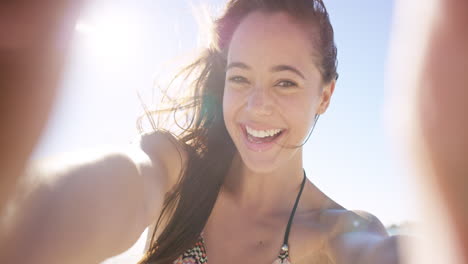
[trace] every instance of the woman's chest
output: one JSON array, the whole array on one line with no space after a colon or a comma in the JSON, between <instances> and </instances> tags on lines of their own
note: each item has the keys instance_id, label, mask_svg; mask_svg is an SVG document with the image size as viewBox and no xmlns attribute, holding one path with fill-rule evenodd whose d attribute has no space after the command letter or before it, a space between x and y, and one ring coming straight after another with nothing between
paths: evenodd
<instances>
[{"instance_id":1,"label":"woman's chest","mask_svg":"<svg viewBox=\"0 0 468 264\"><path fill-rule=\"evenodd\" d=\"M247 234L241 237L237 236L229 236L226 232L226 236L213 238L209 236L204 237L204 245L208 259L208 263L212 264L219 263L228 264L241 262L245 264L254 263L256 264L261 263L270 264L283 262L274 262L281 258L283 238L273 237L275 238L256 236L257 233L251 234ZM332 263L324 246L323 236L315 232L315 238L304 238L299 234L293 234L290 239L288 247L289 251L288 254L290 263L295 264L330 264Z\"/></svg>"},{"instance_id":2,"label":"woman's chest","mask_svg":"<svg viewBox=\"0 0 468 264\"><path fill-rule=\"evenodd\" d=\"M281 249L285 241L285 234L288 218L282 217L267 219L255 219L249 216L237 217L218 217L212 215L205 227L203 235L206 252L210 264L222 263L226 264L233 263L261 263L270 264L277 260L281 252ZM290 257L291 263L296 264L306 263L329 264L325 245L327 237L328 228L316 221L313 215L296 215L288 237L288 252Z\"/></svg>"}]
</instances>

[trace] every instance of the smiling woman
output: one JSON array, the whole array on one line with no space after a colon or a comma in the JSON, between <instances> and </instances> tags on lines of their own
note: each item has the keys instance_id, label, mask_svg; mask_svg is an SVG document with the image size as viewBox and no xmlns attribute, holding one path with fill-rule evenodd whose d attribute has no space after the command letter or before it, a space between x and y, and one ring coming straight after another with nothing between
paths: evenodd
<instances>
[{"instance_id":1,"label":"smiling woman","mask_svg":"<svg viewBox=\"0 0 468 264\"><path fill-rule=\"evenodd\" d=\"M312 57L315 48L310 42L305 30L298 26L291 16L286 13L268 13L256 12L245 18L232 36L227 57L228 69L226 73L227 81L224 86L223 111L226 127L238 151L247 167L265 172L277 170L285 165L281 162L290 162L301 157L292 158L299 150L293 146L301 145L315 120L314 116L323 113L334 88L334 81L326 80L322 81L322 77L316 65L320 65L319 61L315 62ZM267 143L250 133L249 131L259 134L271 130L278 130L279 135ZM288 39L284 38L281 32L288 32ZM233 78L242 78L242 82L230 80ZM285 168L284 173L292 168ZM319 103L323 104L320 110Z\"/></svg>"},{"instance_id":2,"label":"smiling woman","mask_svg":"<svg viewBox=\"0 0 468 264\"><path fill-rule=\"evenodd\" d=\"M258 1L234 0L228 2L223 14L215 21L211 45L203 51L200 57L177 76L194 81L187 84L192 93L184 104L175 106L171 111L191 109L192 119L179 135L170 136L181 155L181 169L173 177L177 182L168 193L146 254L141 263L258 263L398 263L396 239L390 238L379 219L368 213L359 213L347 210L322 192L304 176L302 149L318 118L329 106L337 78L336 65L337 52L334 41L333 31L324 3L318 0L301 1L269 0ZM167 109L147 114L162 114ZM148 139L161 132L145 135Z\"/></svg>"},{"instance_id":3,"label":"smiling woman","mask_svg":"<svg viewBox=\"0 0 468 264\"><path fill-rule=\"evenodd\" d=\"M140 263L336 263L397 263L396 239L389 236L378 218L369 213L348 210L328 196L306 177L303 159L303 147L321 114L326 112L330 104L338 74L334 33L324 3L320 0L230 0L223 13L214 23L212 43L200 53L200 57L176 76L189 81L187 88L189 95L171 108L148 113L149 119L167 113L178 116L179 111L189 111L188 122L180 125L180 133L171 133L155 126L154 131L142 135L139 144L128 149L66 159L52 161L52 166L44 161L28 169L16 201L9 211L6 237L12 241L5 253L7 263L93 263L120 252L129 246L149 224L157 222L146 254ZM105 42L109 39L99 25L80 22L77 27L78 31ZM29 254L22 254L16 245L28 245Z\"/></svg>"},{"instance_id":4,"label":"smiling woman","mask_svg":"<svg viewBox=\"0 0 468 264\"><path fill-rule=\"evenodd\" d=\"M158 131L142 135L140 144L127 149L62 156L56 159L25 164L46 120L63 66L64 48L70 39L80 1L45 0L41 1L8 1L0 6L0 107L0 141L0 263L97 263L128 248L150 223L160 218L151 246L141 263L319 263L376 264L399 263L396 248L400 236L389 237L378 218L367 212L347 210L332 200L307 179L301 166L302 144L315 122L311 117L326 110L334 90L336 60L330 21L321 0L230 0L224 14L217 20L213 42L184 73L195 75L191 100L167 111L174 115L180 110L192 109L194 118L179 135ZM455 0L409 1L400 0L398 14L399 30L394 41L393 88L398 89L397 106L389 111L396 120L406 122L407 146L421 177L418 183L427 187L423 211L428 222L423 239L419 240L411 263L468 263L467 200L468 151L467 88L468 36L465 32L468 18L468 2ZM399 125L395 131L405 131Z\"/></svg>"}]
</instances>

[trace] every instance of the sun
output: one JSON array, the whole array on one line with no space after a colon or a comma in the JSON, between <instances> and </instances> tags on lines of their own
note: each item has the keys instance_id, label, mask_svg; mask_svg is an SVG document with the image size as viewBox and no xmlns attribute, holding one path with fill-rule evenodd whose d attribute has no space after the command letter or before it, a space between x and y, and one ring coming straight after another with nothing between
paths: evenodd
<instances>
[{"instance_id":1,"label":"sun","mask_svg":"<svg viewBox=\"0 0 468 264\"><path fill-rule=\"evenodd\" d=\"M132 19L132 17L105 14L105 16L99 16L98 19L89 19L84 18L79 20L76 24L75 29L78 34L78 40L84 44L96 57L105 59L112 63L113 62L131 59L132 55L138 50L139 43L142 37L141 28L136 19Z\"/></svg>"}]
</instances>

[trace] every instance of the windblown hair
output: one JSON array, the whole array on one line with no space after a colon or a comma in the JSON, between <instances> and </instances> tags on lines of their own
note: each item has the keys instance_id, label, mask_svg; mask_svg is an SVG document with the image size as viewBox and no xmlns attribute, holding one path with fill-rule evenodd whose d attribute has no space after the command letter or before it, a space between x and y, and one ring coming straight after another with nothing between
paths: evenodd
<instances>
[{"instance_id":1,"label":"windblown hair","mask_svg":"<svg viewBox=\"0 0 468 264\"><path fill-rule=\"evenodd\" d=\"M228 133L223 120L222 102L225 77L226 57L229 44L235 30L242 20L249 14L255 11L271 13L284 12L304 26L305 34L309 34L311 45L316 54L311 56L322 74L322 82L327 83L337 78L336 65L337 50L334 41L333 30L325 6L321 0L230 0L221 16L214 21L213 36L212 42L194 62L182 69L176 78L184 76L186 80L192 78L190 85L190 100L165 110L171 112L176 116L177 111L191 109L191 118L177 139L185 147L188 154L188 159L174 188L166 194L162 210L153 233L149 249L139 264L164 264L171 263L187 249L194 245L206 223L215 203L235 153L237 151ZM156 233L162 222L166 223L164 227L156 238ZM151 121L154 113L147 113Z\"/></svg>"}]
</instances>

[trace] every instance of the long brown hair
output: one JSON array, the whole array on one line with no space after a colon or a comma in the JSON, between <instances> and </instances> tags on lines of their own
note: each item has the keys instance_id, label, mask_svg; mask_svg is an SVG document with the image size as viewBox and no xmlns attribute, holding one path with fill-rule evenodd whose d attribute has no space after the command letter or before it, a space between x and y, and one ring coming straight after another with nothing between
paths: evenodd
<instances>
[{"instance_id":1,"label":"long brown hair","mask_svg":"<svg viewBox=\"0 0 468 264\"><path fill-rule=\"evenodd\" d=\"M191 109L190 121L183 127L183 132L177 137L181 144L185 146L188 153L188 159L177 183L171 191L166 194L162 210L153 233L149 249L139 264L155 263L159 264L171 263L187 249L194 245L206 223L216 201L220 189L233 159L236 149L225 127L222 110L222 103L225 74L227 49L231 38L236 28L244 17L253 11L274 12L285 12L298 21L305 25L310 34L311 43L318 56L316 63L322 75L323 82L327 83L337 78L336 65L336 47L334 43L333 30L325 6L321 0L230 0L221 16L214 21L213 38L210 46L203 51L198 59L181 70L177 77L183 76L185 80L192 78L190 85L190 100L165 110L171 112L176 116L178 111ZM156 239L156 232L162 221L166 223L164 228ZM153 112L147 114L151 121Z\"/></svg>"}]
</instances>

